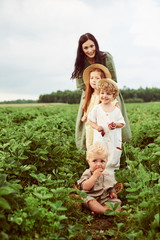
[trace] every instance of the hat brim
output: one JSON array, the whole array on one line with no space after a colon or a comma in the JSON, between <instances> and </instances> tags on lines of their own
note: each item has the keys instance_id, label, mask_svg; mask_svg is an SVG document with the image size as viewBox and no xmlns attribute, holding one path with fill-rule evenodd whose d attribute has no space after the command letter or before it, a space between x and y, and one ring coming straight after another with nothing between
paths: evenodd
<instances>
[{"instance_id":1,"label":"hat brim","mask_svg":"<svg viewBox=\"0 0 160 240\"><path fill-rule=\"evenodd\" d=\"M105 78L107 79L102 79L97 82L97 89L101 88L99 87L101 86L105 83L111 83L115 88L117 92L116 96L117 95L118 97L119 93L119 90L117 85L115 81L109 78Z\"/></svg>"},{"instance_id":2,"label":"hat brim","mask_svg":"<svg viewBox=\"0 0 160 240\"><path fill-rule=\"evenodd\" d=\"M90 78L90 73L93 69L97 68L102 70L104 73L106 78L107 78L111 79L112 77L108 69L108 67L107 69L104 65L100 64L93 64L89 66L84 70L83 75L83 80L86 86Z\"/></svg>"}]
</instances>

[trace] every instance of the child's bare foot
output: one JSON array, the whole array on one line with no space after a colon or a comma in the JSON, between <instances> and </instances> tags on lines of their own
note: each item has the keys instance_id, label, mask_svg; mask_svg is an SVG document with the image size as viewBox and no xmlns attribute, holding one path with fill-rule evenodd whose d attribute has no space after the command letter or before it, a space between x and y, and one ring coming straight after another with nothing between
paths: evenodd
<instances>
[{"instance_id":1,"label":"child's bare foot","mask_svg":"<svg viewBox=\"0 0 160 240\"><path fill-rule=\"evenodd\" d=\"M91 211L91 215L96 215L94 211Z\"/></svg>"}]
</instances>

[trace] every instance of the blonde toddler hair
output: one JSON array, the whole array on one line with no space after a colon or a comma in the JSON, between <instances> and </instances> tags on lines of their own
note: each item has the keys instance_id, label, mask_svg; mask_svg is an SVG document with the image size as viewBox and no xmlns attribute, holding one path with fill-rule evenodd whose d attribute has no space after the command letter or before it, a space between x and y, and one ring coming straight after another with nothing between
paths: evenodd
<instances>
[{"instance_id":1,"label":"blonde toddler hair","mask_svg":"<svg viewBox=\"0 0 160 240\"><path fill-rule=\"evenodd\" d=\"M118 96L119 92L119 91L117 87L115 82L111 79L105 78L107 79L103 79L98 82L97 87L98 92L100 93L101 90L107 91L113 94L113 97L114 99ZM113 82L110 82L111 81Z\"/></svg>"},{"instance_id":2,"label":"blonde toddler hair","mask_svg":"<svg viewBox=\"0 0 160 240\"><path fill-rule=\"evenodd\" d=\"M95 154L105 154L106 160L108 160L108 157L109 153L107 147L106 147L102 144L100 142L96 142L95 144L89 146L86 153L86 159L89 160L92 155Z\"/></svg>"}]
</instances>

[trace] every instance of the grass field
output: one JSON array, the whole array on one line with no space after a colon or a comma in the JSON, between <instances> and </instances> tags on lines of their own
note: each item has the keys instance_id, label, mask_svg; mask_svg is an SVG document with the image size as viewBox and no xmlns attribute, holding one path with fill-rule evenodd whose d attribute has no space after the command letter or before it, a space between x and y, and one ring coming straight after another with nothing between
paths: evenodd
<instances>
[{"instance_id":1,"label":"grass field","mask_svg":"<svg viewBox=\"0 0 160 240\"><path fill-rule=\"evenodd\" d=\"M19 109L19 107L23 108L28 107L51 107L55 106L68 105L64 103L27 103L25 104L0 104L0 109L1 107L4 108L11 108L9 107L14 108L12 107L16 108L18 107Z\"/></svg>"}]
</instances>

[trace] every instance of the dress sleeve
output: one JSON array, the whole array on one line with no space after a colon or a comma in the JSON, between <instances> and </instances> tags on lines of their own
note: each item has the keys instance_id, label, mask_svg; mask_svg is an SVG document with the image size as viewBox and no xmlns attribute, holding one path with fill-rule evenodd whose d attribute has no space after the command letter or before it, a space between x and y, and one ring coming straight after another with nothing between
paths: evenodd
<instances>
[{"instance_id":1,"label":"dress sleeve","mask_svg":"<svg viewBox=\"0 0 160 240\"><path fill-rule=\"evenodd\" d=\"M80 78L76 78L76 86L78 90L85 90L86 87L83 81L83 79L81 76Z\"/></svg>"},{"instance_id":2,"label":"dress sleeve","mask_svg":"<svg viewBox=\"0 0 160 240\"><path fill-rule=\"evenodd\" d=\"M108 68L111 74L112 80L115 80L113 81L117 82L117 77L116 70L113 58L111 54L110 53L106 53L105 62L106 67Z\"/></svg>"},{"instance_id":3,"label":"dress sleeve","mask_svg":"<svg viewBox=\"0 0 160 240\"><path fill-rule=\"evenodd\" d=\"M95 106L88 115L88 119L93 122L96 123L97 123L97 106Z\"/></svg>"},{"instance_id":4,"label":"dress sleeve","mask_svg":"<svg viewBox=\"0 0 160 240\"><path fill-rule=\"evenodd\" d=\"M123 116L120 109L118 109L119 111L118 112L117 119L117 123L123 123L124 124L123 128L126 124L124 120Z\"/></svg>"},{"instance_id":5,"label":"dress sleeve","mask_svg":"<svg viewBox=\"0 0 160 240\"><path fill-rule=\"evenodd\" d=\"M82 186L83 182L90 178L91 174L90 170L88 168L82 175L80 179L77 181L78 186L82 191Z\"/></svg>"}]
</instances>

